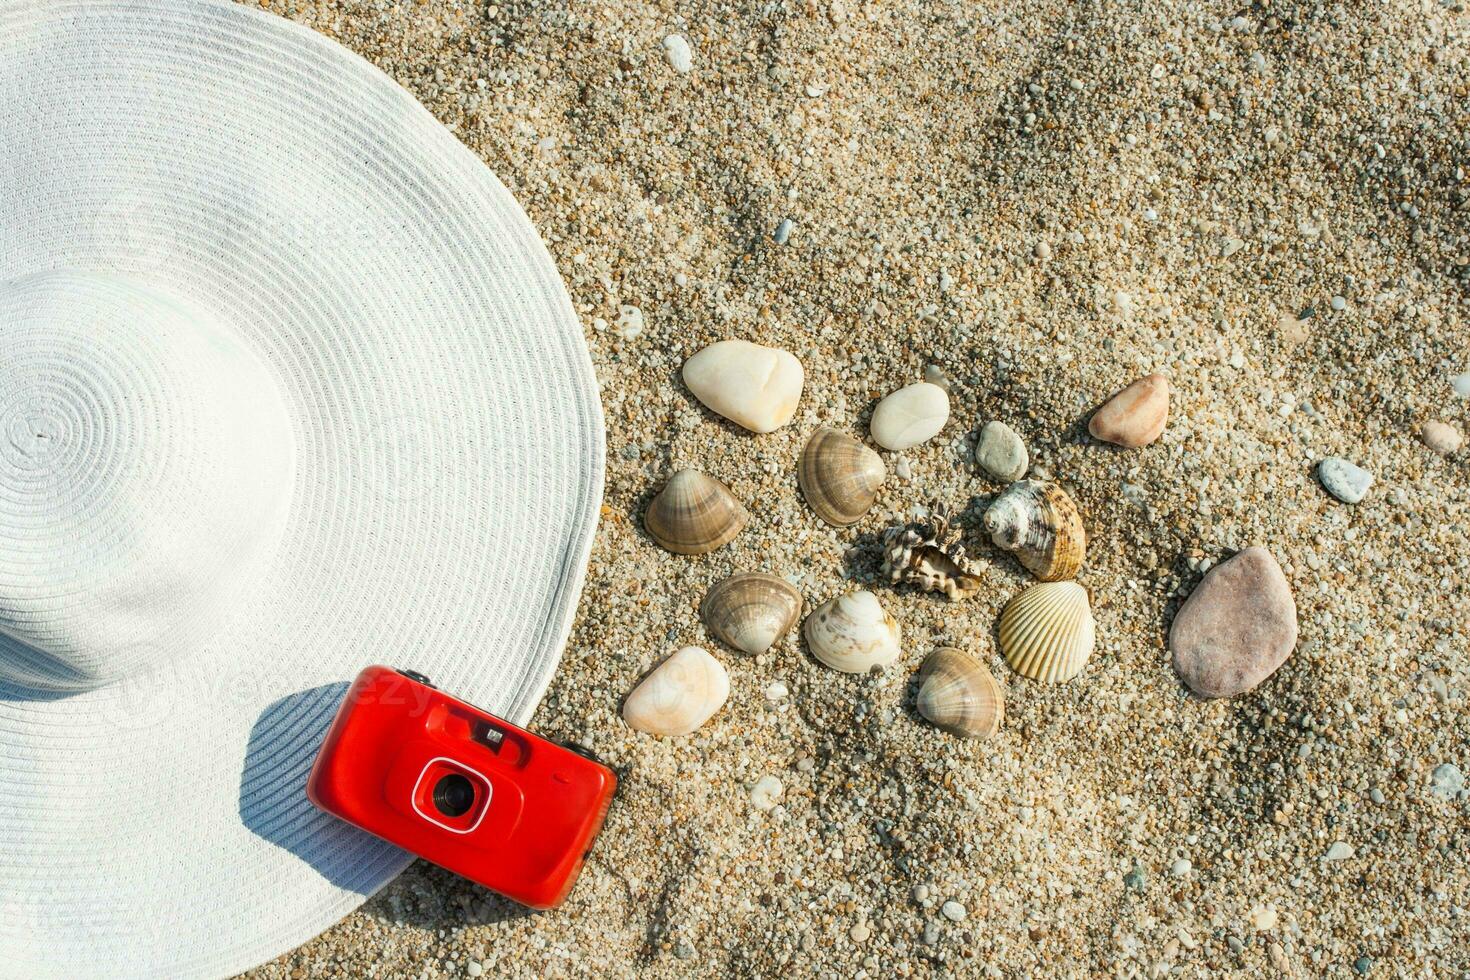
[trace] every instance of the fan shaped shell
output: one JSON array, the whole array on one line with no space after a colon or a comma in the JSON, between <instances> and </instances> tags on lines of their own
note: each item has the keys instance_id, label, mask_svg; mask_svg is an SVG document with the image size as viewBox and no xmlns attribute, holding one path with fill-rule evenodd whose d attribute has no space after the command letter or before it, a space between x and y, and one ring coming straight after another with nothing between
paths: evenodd
<instances>
[{"instance_id":1,"label":"fan shaped shell","mask_svg":"<svg viewBox=\"0 0 1470 980\"><path fill-rule=\"evenodd\" d=\"M737 573L718 582L709 589L700 607L700 616L710 632L724 643L751 655L764 653L792 628L801 613L802 595L784 579L764 573Z\"/></svg>"},{"instance_id":2,"label":"fan shaped shell","mask_svg":"<svg viewBox=\"0 0 1470 980\"><path fill-rule=\"evenodd\" d=\"M875 667L889 666L898 659L900 652L900 628L897 620L883 608L874 594L864 589L839 596L820 605L806 618L804 632L810 651L820 661L833 669L848 673L866 673Z\"/></svg>"},{"instance_id":3,"label":"fan shaped shell","mask_svg":"<svg viewBox=\"0 0 1470 980\"><path fill-rule=\"evenodd\" d=\"M920 671L916 707L921 715L942 730L967 738L989 738L1000 728L1004 713L1004 692L1000 684L982 663L959 650L940 646L927 658Z\"/></svg>"},{"instance_id":4,"label":"fan shaped shell","mask_svg":"<svg viewBox=\"0 0 1470 980\"><path fill-rule=\"evenodd\" d=\"M675 473L647 507L644 517L644 528L661 546L674 553L692 555L710 552L729 542L742 530L749 518L748 512L723 483L696 470L686 469Z\"/></svg>"},{"instance_id":5,"label":"fan shaped shell","mask_svg":"<svg viewBox=\"0 0 1470 980\"><path fill-rule=\"evenodd\" d=\"M997 546L1015 553L1022 564L1042 582L1057 581L1073 578L1081 568L1085 555L1086 540L1080 512L1075 504L1062 488L1056 484L1028 480L1014 483L991 504L983 518L985 528Z\"/></svg>"},{"instance_id":6,"label":"fan shaped shell","mask_svg":"<svg viewBox=\"0 0 1470 980\"><path fill-rule=\"evenodd\" d=\"M1037 583L1013 598L1003 610L1000 623L1000 644L1009 665L1024 677L1048 683L1057 683L1071 679L1083 669L1093 650L1095 639L1095 626L1086 589L1073 581Z\"/></svg>"},{"instance_id":7,"label":"fan shaped shell","mask_svg":"<svg viewBox=\"0 0 1470 980\"><path fill-rule=\"evenodd\" d=\"M814 512L824 521L834 526L848 526L860 520L872 506L886 477L886 467L877 453L854 438L834 428L821 426L809 439L798 462L798 482L804 497Z\"/></svg>"}]
</instances>

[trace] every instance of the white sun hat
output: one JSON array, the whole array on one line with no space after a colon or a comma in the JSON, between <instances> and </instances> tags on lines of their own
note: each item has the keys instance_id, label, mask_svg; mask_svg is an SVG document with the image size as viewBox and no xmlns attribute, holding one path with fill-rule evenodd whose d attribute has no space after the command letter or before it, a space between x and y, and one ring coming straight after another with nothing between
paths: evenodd
<instances>
[{"instance_id":1,"label":"white sun hat","mask_svg":"<svg viewBox=\"0 0 1470 980\"><path fill-rule=\"evenodd\" d=\"M410 863L408 855L312 808L303 791L309 767L348 680L375 661L423 671L442 688L519 723L527 720L552 676L572 620L601 500L604 448L597 388L579 325L551 259L521 209L485 165L384 74L314 32L261 12L213 0L0 0L0 975L230 975L295 947L349 912Z\"/></svg>"}]
</instances>

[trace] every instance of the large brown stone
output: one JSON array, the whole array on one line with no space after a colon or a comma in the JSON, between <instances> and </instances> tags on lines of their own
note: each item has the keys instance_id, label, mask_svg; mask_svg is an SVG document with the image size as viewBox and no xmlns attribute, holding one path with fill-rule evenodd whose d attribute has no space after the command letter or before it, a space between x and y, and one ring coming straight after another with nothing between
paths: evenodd
<instances>
[{"instance_id":1,"label":"large brown stone","mask_svg":"<svg viewBox=\"0 0 1470 980\"><path fill-rule=\"evenodd\" d=\"M1137 380L1107 401L1093 416L1089 423L1089 431L1095 438L1129 448L1138 448L1157 440L1166 426L1169 407L1169 383L1163 375L1155 373Z\"/></svg>"},{"instance_id":2,"label":"large brown stone","mask_svg":"<svg viewBox=\"0 0 1470 980\"><path fill-rule=\"evenodd\" d=\"M1277 670L1294 649L1298 633L1296 609L1290 587L1278 563L1265 548L1250 547L1212 569L1180 608L1170 630L1169 643L1176 672L1192 692L1203 697L1229 697L1249 691Z\"/></svg>"}]
</instances>

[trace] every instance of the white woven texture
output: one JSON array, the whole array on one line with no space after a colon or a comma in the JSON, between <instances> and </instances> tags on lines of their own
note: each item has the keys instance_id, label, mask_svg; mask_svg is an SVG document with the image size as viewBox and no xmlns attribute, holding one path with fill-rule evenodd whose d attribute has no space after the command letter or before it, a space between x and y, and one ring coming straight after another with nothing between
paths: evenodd
<instances>
[{"instance_id":1,"label":"white woven texture","mask_svg":"<svg viewBox=\"0 0 1470 980\"><path fill-rule=\"evenodd\" d=\"M209 0L0 0L0 975L228 976L293 948L348 913L409 863L405 854L314 810L304 797L305 777L346 683L370 662L411 667L489 710L525 722L546 689L571 623L601 499L604 445L596 385L576 318L552 262L523 212L486 167L389 78L321 36L261 12Z\"/></svg>"}]
</instances>

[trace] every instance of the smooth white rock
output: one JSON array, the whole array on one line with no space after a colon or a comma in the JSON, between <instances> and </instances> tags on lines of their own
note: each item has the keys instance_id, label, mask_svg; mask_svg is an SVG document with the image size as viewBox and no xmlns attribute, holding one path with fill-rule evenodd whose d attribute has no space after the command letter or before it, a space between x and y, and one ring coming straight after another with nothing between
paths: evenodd
<instances>
[{"instance_id":1,"label":"smooth white rock","mask_svg":"<svg viewBox=\"0 0 1470 980\"><path fill-rule=\"evenodd\" d=\"M647 675L625 700L622 712L625 722L634 729L656 735L672 736L688 734L701 726L720 709L728 698L729 688L728 675L723 665L702 648L691 646L680 649Z\"/></svg>"},{"instance_id":2,"label":"smooth white rock","mask_svg":"<svg viewBox=\"0 0 1470 980\"><path fill-rule=\"evenodd\" d=\"M938 434L948 420L950 410L948 394L938 385L928 382L918 382L894 392L883 398L875 408L870 424L870 432L875 442L887 450L899 451L921 444Z\"/></svg>"},{"instance_id":3,"label":"smooth white rock","mask_svg":"<svg viewBox=\"0 0 1470 980\"><path fill-rule=\"evenodd\" d=\"M957 901L952 899L944 902L941 908L941 911L945 918L955 922L963 921L967 915L967 911L966 907Z\"/></svg>"},{"instance_id":4,"label":"smooth white rock","mask_svg":"<svg viewBox=\"0 0 1470 980\"><path fill-rule=\"evenodd\" d=\"M1366 470L1340 457L1327 457L1319 463L1317 471L1319 479L1325 489L1336 498L1348 504L1357 504L1364 498L1374 481L1373 475Z\"/></svg>"},{"instance_id":5,"label":"smooth white rock","mask_svg":"<svg viewBox=\"0 0 1470 980\"><path fill-rule=\"evenodd\" d=\"M670 34L663 39L662 45L666 62L679 73L688 73L692 68L692 54L688 41L680 34Z\"/></svg>"},{"instance_id":6,"label":"smooth white rock","mask_svg":"<svg viewBox=\"0 0 1470 980\"><path fill-rule=\"evenodd\" d=\"M783 785L780 779L773 775L767 775L760 778L750 789L750 800L756 808L767 812L773 809L781 799L784 791Z\"/></svg>"},{"instance_id":7,"label":"smooth white rock","mask_svg":"<svg viewBox=\"0 0 1470 980\"><path fill-rule=\"evenodd\" d=\"M787 351L763 346L742 340L725 340L706 347L686 360L682 370L683 380L695 397L713 411L754 432L767 433L787 424L793 417L800 399L804 382L804 370L796 357Z\"/></svg>"},{"instance_id":8,"label":"smooth white rock","mask_svg":"<svg viewBox=\"0 0 1470 980\"><path fill-rule=\"evenodd\" d=\"M1346 860L1354 856L1355 850L1351 844L1341 841L1334 842L1326 853L1325 860L1330 861L1339 861Z\"/></svg>"}]
</instances>

